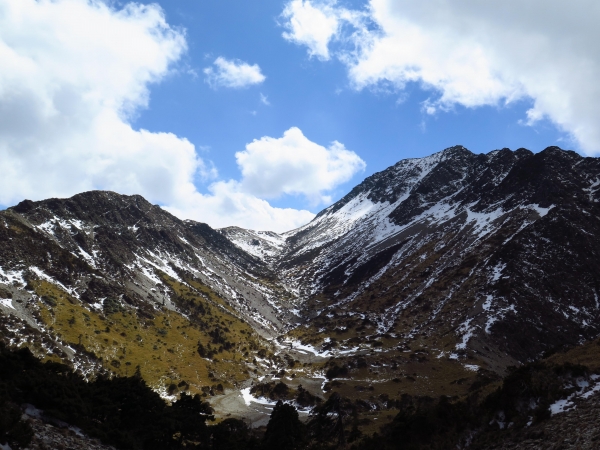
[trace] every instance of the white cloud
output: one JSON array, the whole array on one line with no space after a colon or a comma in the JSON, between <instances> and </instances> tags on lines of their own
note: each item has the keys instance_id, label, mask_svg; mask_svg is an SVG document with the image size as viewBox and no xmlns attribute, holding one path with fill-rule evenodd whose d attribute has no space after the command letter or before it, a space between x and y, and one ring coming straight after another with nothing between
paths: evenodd
<instances>
[{"instance_id":1,"label":"white cloud","mask_svg":"<svg viewBox=\"0 0 600 450\"><path fill-rule=\"evenodd\" d=\"M244 191L239 182L232 180L215 182L209 187L210 194L204 195L197 192L186 198L179 204L175 203L164 208L179 217L192 218L218 228L235 225L250 229L275 231L282 232L294 229L312 220L316 216L309 211L290 208L274 208L266 201Z\"/></svg>"},{"instance_id":2,"label":"white cloud","mask_svg":"<svg viewBox=\"0 0 600 450\"><path fill-rule=\"evenodd\" d=\"M270 106L270 101L269 103L268 97L261 93L260 94L260 99L261 103L265 105L266 106Z\"/></svg>"},{"instance_id":3,"label":"white cloud","mask_svg":"<svg viewBox=\"0 0 600 450\"><path fill-rule=\"evenodd\" d=\"M148 104L148 84L159 81L167 75L171 66L186 49L186 41L181 33L169 27L159 7L130 4L118 12L103 3L82 0L0 0L0 158L3 175L0 179L0 204L11 204L26 197L36 199L52 196L64 196L90 189L109 187L124 193L139 192L165 203L194 187L176 180L182 176L187 179L203 166L190 143L171 134L133 130L128 123L129 115Z\"/></svg>"},{"instance_id":4,"label":"white cloud","mask_svg":"<svg viewBox=\"0 0 600 450\"><path fill-rule=\"evenodd\" d=\"M365 163L356 153L345 149L344 145L336 141L326 148L307 139L299 128L292 127L280 138L264 137L246 145L246 150L236 153L236 158L243 177L240 183L244 191L263 198L275 198L285 194L306 196L313 204L330 202L330 198L326 193L338 185L349 180L353 175L365 168Z\"/></svg>"},{"instance_id":5,"label":"white cloud","mask_svg":"<svg viewBox=\"0 0 600 450\"><path fill-rule=\"evenodd\" d=\"M217 181L209 186L209 194L201 194L197 192L181 197L169 205L166 209L179 216L206 222L216 227L238 225L253 229L271 230L278 232L288 231L309 222L315 215L309 211L289 208L274 208L265 199L279 197L283 195L302 195L314 204L331 202L328 193L341 183L349 180L352 176L365 167L365 163L353 152L345 149L342 143L335 141L327 148L311 141L303 135L300 129L292 126L281 138L263 137L246 145L246 149L236 153L237 162L242 174L241 180Z\"/></svg>"},{"instance_id":6,"label":"white cloud","mask_svg":"<svg viewBox=\"0 0 600 450\"><path fill-rule=\"evenodd\" d=\"M212 67L204 68L207 83L214 88L220 87L237 88L242 88L261 83L267 78L261 72L260 68L257 64L251 65L239 60L228 60L222 57L218 57L214 62Z\"/></svg>"},{"instance_id":7,"label":"white cloud","mask_svg":"<svg viewBox=\"0 0 600 450\"><path fill-rule=\"evenodd\" d=\"M109 189L125 194L140 194L185 218L200 220L215 226L235 225L283 231L307 223L314 215L308 211L274 208L265 201L243 190L241 184L234 181L213 183L207 196L199 193L193 182L198 178L215 179L216 169L198 157L195 147L187 140L170 133L159 133L133 129L130 124L131 117L149 102L149 85L165 79L187 47L183 32L172 28L166 23L162 10L156 5L127 4L123 9L116 9L99 0L0 0L0 204L14 204L26 198L36 200L52 197L67 197L79 192L95 189Z\"/></svg>"},{"instance_id":8,"label":"white cloud","mask_svg":"<svg viewBox=\"0 0 600 450\"><path fill-rule=\"evenodd\" d=\"M299 44L308 46L310 56L316 56L321 59L328 60L330 56L328 47L329 41L339 32L340 19L338 11L333 8L330 3L323 2L313 5L314 2L302 0L293 0L287 4L282 14L283 18L287 19L286 28L289 30L283 33L284 38Z\"/></svg>"},{"instance_id":9,"label":"white cloud","mask_svg":"<svg viewBox=\"0 0 600 450\"><path fill-rule=\"evenodd\" d=\"M597 82L600 77L600 3L593 0L542 0L490 2L471 0L417 2L406 0L369 0L367 10L350 12L333 1L326 3L303 0L292 0L284 9L288 39L307 46L309 54L326 58L333 53L348 66L350 80L357 89L385 87L400 90L409 82L417 82L436 93L424 108L430 113L450 108L457 104L472 107L487 105L500 105L520 99L532 99L534 106L526 115L530 125L545 117L576 139L584 152L600 153L600 127L596 126L600 113L600 87ZM321 31L308 25L322 21L325 16L329 25Z\"/></svg>"},{"instance_id":10,"label":"white cloud","mask_svg":"<svg viewBox=\"0 0 600 450\"><path fill-rule=\"evenodd\" d=\"M216 227L223 227L235 224L253 229L272 230L278 232L288 231L309 222L316 215L306 210L298 210L290 208L274 208L265 199L279 197L283 195L302 195L314 204L331 202L328 193L341 183L347 181L359 171L364 169L365 163L357 154L344 148L344 144L334 141L328 149L306 138L300 129L293 127L285 131L282 138L263 137L247 144L245 150L236 153L237 162L242 174L241 180L217 181L208 186L210 193L206 195L196 192L174 201L166 209L181 217L190 217L210 224Z\"/></svg>"}]
</instances>

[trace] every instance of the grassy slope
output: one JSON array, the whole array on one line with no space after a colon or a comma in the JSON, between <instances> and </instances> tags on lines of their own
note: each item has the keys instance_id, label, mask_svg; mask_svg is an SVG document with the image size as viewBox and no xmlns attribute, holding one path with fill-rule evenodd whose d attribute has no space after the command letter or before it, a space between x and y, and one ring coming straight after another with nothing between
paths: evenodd
<instances>
[{"instance_id":1,"label":"grassy slope","mask_svg":"<svg viewBox=\"0 0 600 450\"><path fill-rule=\"evenodd\" d=\"M202 386L211 386L220 383L226 388L248 378L248 363L252 361L254 353L260 349L260 339L250 326L235 316L220 297L206 286L195 280L186 285L163 274L163 278L173 292L173 298L190 312L187 318L180 314L165 308L157 309L151 317L141 317L132 309L120 308L101 312L88 307L55 285L44 281L33 282L36 294L45 300L40 306L40 316L45 325L57 336L75 348L80 348L93 353L103 362L103 366L116 374L124 376L132 375L138 367L143 377L150 386L160 392L172 384L187 384L191 393L202 392ZM215 342L214 331L217 327L222 341L229 343L230 349L218 352L210 359L201 357L198 352L198 344L217 350L224 345Z\"/></svg>"}]
</instances>

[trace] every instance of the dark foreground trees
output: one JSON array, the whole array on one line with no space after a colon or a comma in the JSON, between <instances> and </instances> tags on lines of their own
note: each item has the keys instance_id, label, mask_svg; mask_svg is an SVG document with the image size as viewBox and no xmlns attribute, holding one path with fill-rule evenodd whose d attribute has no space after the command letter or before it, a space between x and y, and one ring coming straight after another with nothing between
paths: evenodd
<instances>
[{"instance_id":1,"label":"dark foreground trees","mask_svg":"<svg viewBox=\"0 0 600 450\"><path fill-rule=\"evenodd\" d=\"M279 400L273 410L265 433L263 444L263 450L299 450L306 447L307 439L305 425L299 420L299 416L295 407Z\"/></svg>"},{"instance_id":2,"label":"dark foreground trees","mask_svg":"<svg viewBox=\"0 0 600 450\"><path fill-rule=\"evenodd\" d=\"M21 448L27 445L31 436L31 429L22 420L19 405L26 403L34 405L50 416L80 428L87 434L123 450L172 450L185 449L210 450L223 449L232 450L252 448L256 439L242 421L231 419L214 426L208 426L207 421L213 418L210 406L199 397L183 394L178 401L169 406L137 376L126 378L99 378L92 382L87 382L62 364L40 362L26 349L10 351L0 346L0 443L9 442L12 448Z\"/></svg>"},{"instance_id":3,"label":"dark foreground trees","mask_svg":"<svg viewBox=\"0 0 600 450\"><path fill-rule=\"evenodd\" d=\"M0 444L8 444L14 449L27 447L32 434L30 427L21 418L20 404L30 403L56 419L81 428L85 433L123 450L331 450L335 449L376 450L398 449L409 450L454 448L469 439L471 448L475 450L487 448L510 434L548 418L550 404L573 393L579 380L589 378L586 367L566 364L559 366L534 363L512 370L495 392L480 400L474 395L461 400L456 399L402 396L393 400L393 408L398 411L393 421L383 426L373 435L363 436L360 429L360 414L370 410L371 405L364 401L344 398L333 392L325 402L315 407L307 423L302 423L294 406L279 401L274 408L263 436L240 420L228 419L213 425L211 407L199 397L182 394L179 400L169 406L137 376L126 378L99 378L89 383L64 365L53 363L41 363L28 350L10 351L0 345Z\"/></svg>"}]
</instances>

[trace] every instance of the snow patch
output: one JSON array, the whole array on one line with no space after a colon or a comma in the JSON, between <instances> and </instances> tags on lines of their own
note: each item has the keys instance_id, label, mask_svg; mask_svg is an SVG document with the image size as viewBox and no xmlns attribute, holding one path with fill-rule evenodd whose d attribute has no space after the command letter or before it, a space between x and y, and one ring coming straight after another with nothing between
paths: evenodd
<instances>
[{"instance_id":1,"label":"snow patch","mask_svg":"<svg viewBox=\"0 0 600 450\"><path fill-rule=\"evenodd\" d=\"M88 263L94 268L96 268L96 263L93 256L88 253L79 246L79 252Z\"/></svg>"},{"instance_id":2,"label":"snow patch","mask_svg":"<svg viewBox=\"0 0 600 450\"><path fill-rule=\"evenodd\" d=\"M103 300L105 299L100 299L102 300L100 301L90 305L93 308L97 310L101 311L103 310L103 306L102 301Z\"/></svg>"},{"instance_id":3,"label":"snow patch","mask_svg":"<svg viewBox=\"0 0 600 450\"><path fill-rule=\"evenodd\" d=\"M501 275L502 271L506 268L506 264L504 263L500 263L494 267L492 271L492 277L491 281L494 282L498 281L501 277Z\"/></svg>"},{"instance_id":4,"label":"snow patch","mask_svg":"<svg viewBox=\"0 0 600 450\"><path fill-rule=\"evenodd\" d=\"M550 406L550 410L552 415L558 414L575 408L575 404L571 401L571 397L568 397L570 398L560 400L551 405Z\"/></svg>"},{"instance_id":5,"label":"snow patch","mask_svg":"<svg viewBox=\"0 0 600 450\"><path fill-rule=\"evenodd\" d=\"M240 390L246 406L250 406L253 402L262 405L274 407L277 403L276 401L272 401L263 397L259 398L254 397L250 392L251 388L250 387Z\"/></svg>"},{"instance_id":6,"label":"snow patch","mask_svg":"<svg viewBox=\"0 0 600 450\"><path fill-rule=\"evenodd\" d=\"M552 205L547 208L543 208L538 205L540 204L533 204L525 206L525 208L533 209L535 211L542 217L546 216L551 209L555 207L555 205Z\"/></svg>"},{"instance_id":7,"label":"snow patch","mask_svg":"<svg viewBox=\"0 0 600 450\"><path fill-rule=\"evenodd\" d=\"M576 408L576 405L573 400L577 398L587 399L598 392L600 392L600 375L595 374L590 376L590 379L595 383L591 386L588 380L582 379L578 379L576 382L577 387L580 389L565 399L561 399L550 405L550 410L552 415L562 413Z\"/></svg>"},{"instance_id":8,"label":"snow patch","mask_svg":"<svg viewBox=\"0 0 600 450\"><path fill-rule=\"evenodd\" d=\"M482 307L485 311L489 311L490 310L493 298L493 296L492 295L488 295L486 296L486 300L483 304ZM488 332L486 326L486 333Z\"/></svg>"},{"instance_id":9,"label":"snow patch","mask_svg":"<svg viewBox=\"0 0 600 450\"><path fill-rule=\"evenodd\" d=\"M13 305L12 304L12 300L10 299L0 299L0 305L1 305L8 308L15 309Z\"/></svg>"},{"instance_id":10,"label":"snow patch","mask_svg":"<svg viewBox=\"0 0 600 450\"><path fill-rule=\"evenodd\" d=\"M12 284L16 283L22 287L26 285L25 281L23 277L23 271L9 271L5 272L0 266L0 281L6 284Z\"/></svg>"},{"instance_id":11,"label":"snow patch","mask_svg":"<svg viewBox=\"0 0 600 450\"><path fill-rule=\"evenodd\" d=\"M299 341L291 340L285 340L283 345L275 340L271 341L276 344L279 348L290 349L303 353L308 353L312 354L316 356L325 357L331 356L331 351L320 351L315 347L309 344L303 344Z\"/></svg>"},{"instance_id":12,"label":"snow patch","mask_svg":"<svg viewBox=\"0 0 600 450\"><path fill-rule=\"evenodd\" d=\"M463 334L462 338L462 342L457 344L455 348L458 350L462 350L466 349L468 342L474 334L476 328L470 325L473 319L474 318L469 318L463 323L458 327L458 331Z\"/></svg>"}]
</instances>

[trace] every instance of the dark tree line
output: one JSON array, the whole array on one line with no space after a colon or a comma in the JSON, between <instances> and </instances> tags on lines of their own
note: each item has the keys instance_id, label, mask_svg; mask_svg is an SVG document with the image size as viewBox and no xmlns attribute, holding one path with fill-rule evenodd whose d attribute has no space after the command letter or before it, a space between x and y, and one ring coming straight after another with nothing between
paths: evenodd
<instances>
[{"instance_id":1,"label":"dark tree line","mask_svg":"<svg viewBox=\"0 0 600 450\"><path fill-rule=\"evenodd\" d=\"M213 425L212 408L199 397L182 393L178 400L169 405L145 384L139 373L131 377L100 377L89 383L64 365L50 362L42 363L27 349L11 351L0 345L0 444L10 444L13 449L24 448L32 439L32 429L21 418L21 405L27 403L45 411L47 415L80 428L87 434L122 450L239 450L330 450L339 449L372 450L411 450L456 448L468 435L471 440L470 448L482 449L510 434L524 429L530 421L539 422L549 418L549 404L572 393L575 378L590 376L586 367L571 365L551 366L536 362L512 370L497 390L482 400L474 394L460 401L447 398L414 397L404 394L392 403L398 412L393 421L383 426L377 434L362 436L360 414L370 408L364 401L347 399L334 392L325 402L316 403L307 421L302 422L294 406L280 400L273 410L266 430L252 430L242 421L232 418ZM513 424L508 431L499 426L500 421ZM304 395L305 391L299 389L295 397Z\"/></svg>"},{"instance_id":2,"label":"dark tree line","mask_svg":"<svg viewBox=\"0 0 600 450\"><path fill-rule=\"evenodd\" d=\"M87 434L123 450L159 450L194 449L203 450L252 448L257 440L244 422L234 419L229 419L210 427L207 422L213 419L211 407L199 395L191 396L184 393L171 405L167 405L155 392L150 389L139 375L131 377L100 377L89 383L64 365L50 362L42 363L27 349L12 351L0 346L0 443L8 443L14 448L21 448L27 445L31 437L31 430L28 424L21 420L20 404L29 403L44 411L47 415L80 428Z\"/></svg>"}]
</instances>

